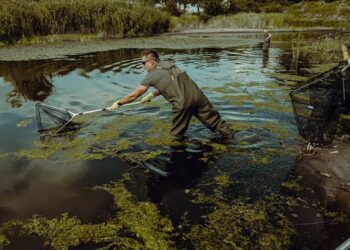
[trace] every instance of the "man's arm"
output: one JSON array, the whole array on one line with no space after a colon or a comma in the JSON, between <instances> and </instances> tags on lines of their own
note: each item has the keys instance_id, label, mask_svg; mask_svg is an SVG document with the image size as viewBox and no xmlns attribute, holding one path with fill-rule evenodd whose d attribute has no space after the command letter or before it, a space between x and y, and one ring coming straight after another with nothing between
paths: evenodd
<instances>
[{"instance_id":1,"label":"man's arm","mask_svg":"<svg viewBox=\"0 0 350 250\"><path fill-rule=\"evenodd\" d=\"M148 86L140 85L135 90L125 97L121 99L118 101L120 105L122 105L133 101L146 92L148 88Z\"/></svg>"},{"instance_id":2,"label":"man's arm","mask_svg":"<svg viewBox=\"0 0 350 250\"><path fill-rule=\"evenodd\" d=\"M140 85L140 86L135 89L135 90L125 97L113 103L111 107L109 108L112 110L117 110L120 106L128 103L133 101L146 92L148 88L148 86ZM153 98L161 94L162 93L158 90L154 91L156 92L151 93L147 96L143 98L141 102L143 103L149 101Z\"/></svg>"}]
</instances>

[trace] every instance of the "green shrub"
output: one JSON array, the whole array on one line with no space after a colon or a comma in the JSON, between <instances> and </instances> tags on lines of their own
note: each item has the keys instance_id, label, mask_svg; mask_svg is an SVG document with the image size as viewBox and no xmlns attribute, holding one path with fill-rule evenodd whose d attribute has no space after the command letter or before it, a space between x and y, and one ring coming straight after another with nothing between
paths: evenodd
<instances>
[{"instance_id":1,"label":"green shrub","mask_svg":"<svg viewBox=\"0 0 350 250\"><path fill-rule=\"evenodd\" d=\"M59 0L55 1L49 0L2 0L2 7L0 10L0 42L14 43L24 37L28 37L40 35L67 34L73 33L86 34L91 34L101 32L108 36L119 37L130 37L150 35L168 31L170 26L170 15L157 9L150 7L139 7L135 5L123 3L117 0Z\"/></svg>"}]
</instances>

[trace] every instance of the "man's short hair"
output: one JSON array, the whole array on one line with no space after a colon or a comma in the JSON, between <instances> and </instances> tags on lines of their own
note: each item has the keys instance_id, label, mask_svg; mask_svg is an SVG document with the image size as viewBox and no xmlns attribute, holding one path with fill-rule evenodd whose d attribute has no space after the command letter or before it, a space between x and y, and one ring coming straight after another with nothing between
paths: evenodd
<instances>
[{"instance_id":1,"label":"man's short hair","mask_svg":"<svg viewBox=\"0 0 350 250\"><path fill-rule=\"evenodd\" d=\"M143 50L141 53L142 58L144 56L148 57L146 58L155 59L157 61L159 61L159 56L157 51L153 49L145 49L147 50Z\"/></svg>"}]
</instances>

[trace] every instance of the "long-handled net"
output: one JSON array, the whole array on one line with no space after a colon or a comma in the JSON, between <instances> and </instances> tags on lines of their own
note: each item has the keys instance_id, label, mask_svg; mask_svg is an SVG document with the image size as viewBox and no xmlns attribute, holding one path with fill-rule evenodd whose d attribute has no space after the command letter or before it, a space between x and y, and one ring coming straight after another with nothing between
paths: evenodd
<instances>
[{"instance_id":1,"label":"long-handled net","mask_svg":"<svg viewBox=\"0 0 350 250\"><path fill-rule=\"evenodd\" d=\"M111 111L110 108L104 108L88 111L78 113L74 113L68 110L56 107L41 103L36 103L36 115L38 128L39 132L51 131L55 134L62 132L65 132L79 129L83 125L80 123L74 122L75 117L98 112L105 111ZM128 106L133 105L140 104L140 102L130 103L122 106Z\"/></svg>"},{"instance_id":2,"label":"long-handled net","mask_svg":"<svg viewBox=\"0 0 350 250\"><path fill-rule=\"evenodd\" d=\"M322 143L320 144L330 143L333 139L337 129L337 121L341 108L349 97L349 79L346 78L348 68L343 63L339 63L338 65L306 81L304 86L294 90L289 93L292 103L297 126L300 134L308 141L314 143Z\"/></svg>"},{"instance_id":3,"label":"long-handled net","mask_svg":"<svg viewBox=\"0 0 350 250\"><path fill-rule=\"evenodd\" d=\"M81 124L72 122L74 117L74 113L64 109L48 105L41 103L36 103L36 114L38 129L39 132L51 131L55 133L74 130L79 128Z\"/></svg>"}]
</instances>

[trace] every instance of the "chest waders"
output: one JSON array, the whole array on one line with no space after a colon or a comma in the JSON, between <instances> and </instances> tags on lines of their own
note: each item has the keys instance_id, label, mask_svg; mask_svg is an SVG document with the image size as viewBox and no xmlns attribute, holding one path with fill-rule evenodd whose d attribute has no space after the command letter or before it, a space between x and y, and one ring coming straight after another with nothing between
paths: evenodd
<instances>
[{"instance_id":1,"label":"chest waders","mask_svg":"<svg viewBox=\"0 0 350 250\"><path fill-rule=\"evenodd\" d=\"M198 119L208 128L212 131L219 131L222 135L228 136L232 134L232 130L227 125L224 120L222 120L219 113L214 108L208 99L194 81L189 77L187 73L178 69L172 61L162 63L163 67L155 67L155 70L165 70L169 72L171 81L164 89L160 89L161 94L172 104L172 126L171 133L177 137L181 137L187 129L192 116L194 116Z\"/></svg>"},{"instance_id":2,"label":"chest waders","mask_svg":"<svg viewBox=\"0 0 350 250\"><path fill-rule=\"evenodd\" d=\"M267 52L269 49L270 45L271 37L268 36L270 35L264 35L263 46L263 51Z\"/></svg>"}]
</instances>

